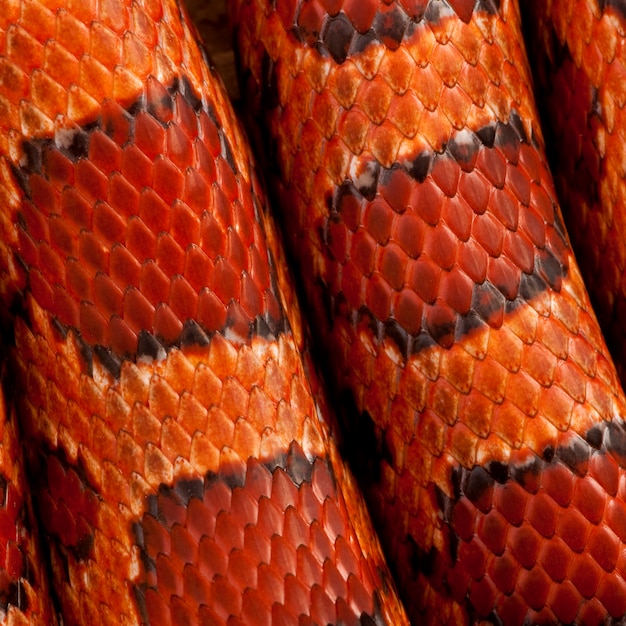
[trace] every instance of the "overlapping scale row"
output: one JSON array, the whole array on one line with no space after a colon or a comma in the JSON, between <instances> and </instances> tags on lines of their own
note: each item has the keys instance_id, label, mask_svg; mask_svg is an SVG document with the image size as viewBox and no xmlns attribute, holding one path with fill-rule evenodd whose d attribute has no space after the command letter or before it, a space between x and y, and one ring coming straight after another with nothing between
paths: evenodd
<instances>
[{"instance_id":1,"label":"overlapping scale row","mask_svg":"<svg viewBox=\"0 0 626 626\"><path fill-rule=\"evenodd\" d=\"M626 336L624 330L626 255L623 235L626 223L626 188L623 182L626 172L623 157L626 93L624 89L626 78L626 17L623 3L588 1L532 3L524 7L524 17L539 99L548 137L549 157L568 229L597 314L623 382L626 357Z\"/></svg>"},{"instance_id":2,"label":"overlapping scale row","mask_svg":"<svg viewBox=\"0 0 626 626\"><path fill-rule=\"evenodd\" d=\"M0 318L11 340L9 366L52 581L63 623L72 624L294 623L406 623L363 503L330 438L324 398L301 353L304 334L277 237L268 216L243 133L177 2L38 3L8 2L0 20L0 71L17 80L0 81L3 134L0 156L1 199Z\"/></svg>"},{"instance_id":3,"label":"overlapping scale row","mask_svg":"<svg viewBox=\"0 0 626 626\"><path fill-rule=\"evenodd\" d=\"M15 625L38 624L57 624L49 589L48 574L39 541L40 536L34 516L30 491L28 487L23 453L14 405L14 391L3 386L0 392L0 619L3 624Z\"/></svg>"},{"instance_id":4,"label":"overlapping scale row","mask_svg":"<svg viewBox=\"0 0 626 626\"><path fill-rule=\"evenodd\" d=\"M623 507L623 495L577 465L580 453L623 473L623 458L608 441L622 436L626 405L563 228L534 107L516 3L431 1L422 3L376 2L321 2L239 0L233 10L243 83L255 120L264 120L256 135L267 158L288 244L298 267L325 369L330 376L348 435L345 451L352 456L411 618L416 623L469 623L482 620L518 624L544 620L603 623L598 614L620 618L624 608L609 599L624 581L623 563L606 558L605 546L624 543L610 511ZM603 548L577 544L561 554L562 529L591 516L611 536L597 538ZM540 481L575 485L580 494L602 492L602 499L577 497L550 504L545 511L562 525L548 529L536 512L552 491ZM543 556L523 553L524 536L536 537ZM560 553L561 570L552 569L544 553ZM506 496L522 491L521 504Z\"/></svg>"}]
</instances>

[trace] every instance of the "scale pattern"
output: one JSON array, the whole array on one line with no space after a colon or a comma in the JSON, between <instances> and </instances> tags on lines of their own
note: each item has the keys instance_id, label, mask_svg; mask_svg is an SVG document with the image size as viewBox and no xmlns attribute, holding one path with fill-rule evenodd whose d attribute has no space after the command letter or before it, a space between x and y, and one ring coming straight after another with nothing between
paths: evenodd
<instances>
[{"instance_id":1,"label":"scale pattern","mask_svg":"<svg viewBox=\"0 0 626 626\"><path fill-rule=\"evenodd\" d=\"M56 597L64 624L289 624L406 624L361 497L331 440L323 395L303 348L304 334L280 249L245 142L230 106L186 16L175 0L78 2L11 0L0 3L0 289L4 327L13 336L8 364Z\"/></svg>"},{"instance_id":2,"label":"scale pattern","mask_svg":"<svg viewBox=\"0 0 626 626\"><path fill-rule=\"evenodd\" d=\"M623 157L624 133L626 118L626 7L623 2L553 1L543 3L528 3L525 14L530 53L533 59L538 96L546 127L550 131L549 156L569 233L597 314L623 383L625 379L626 337L623 321L626 309L626 255L622 235L626 228L626 167Z\"/></svg>"},{"instance_id":3,"label":"scale pattern","mask_svg":"<svg viewBox=\"0 0 626 626\"><path fill-rule=\"evenodd\" d=\"M23 452L19 437L12 393L8 387L5 395L4 386L0 390L0 622L9 625L57 625L57 619L52 607L44 559L38 542L39 536L32 507L31 494L27 487ZM3 370L2 377L6 380L6 374Z\"/></svg>"},{"instance_id":4,"label":"scale pattern","mask_svg":"<svg viewBox=\"0 0 626 626\"><path fill-rule=\"evenodd\" d=\"M477 1L237 0L232 10L241 67L241 82L252 111L250 127L267 161L289 249L297 265L324 367L332 381L355 464L412 623L602 623L625 618L624 510L624 399L565 234L533 102L517 2Z\"/></svg>"}]
</instances>

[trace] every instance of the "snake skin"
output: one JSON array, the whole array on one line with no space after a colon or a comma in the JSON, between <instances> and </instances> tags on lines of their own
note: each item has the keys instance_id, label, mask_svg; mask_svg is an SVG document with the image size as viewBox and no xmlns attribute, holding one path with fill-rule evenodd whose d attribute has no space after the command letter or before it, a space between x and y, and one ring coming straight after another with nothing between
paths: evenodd
<instances>
[{"instance_id":1,"label":"snake skin","mask_svg":"<svg viewBox=\"0 0 626 626\"><path fill-rule=\"evenodd\" d=\"M568 230L597 314L623 383L626 379L626 333L624 322L626 311L626 248L623 241L626 228L626 167L623 156L626 122L626 5L620 1L601 2L597 0L573 1L551 1L545 3L531 2L524 6L529 45L544 122L549 133L548 154Z\"/></svg>"},{"instance_id":2,"label":"snake skin","mask_svg":"<svg viewBox=\"0 0 626 626\"><path fill-rule=\"evenodd\" d=\"M173 0L103 0L99 2L4 0L0 3L0 280L3 328L12 338L7 363L41 529L55 602L63 624L347 624L407 624L362 500L329 434L325 402L308 357L301 352L305 336L280 249L246 145L226 96L182 8ZM22 612L21 623L54 622L48 605L33 598L36 581L21 572L13 538L0 580L0 607ZM21 482L16 492L5 489L13 504L26 496ZM33 550L25 543L19 554L34 561ZM15 444L3 444L1 462ZM13 417L2 431L11 436Z\"/></svg>"},{"instance_id":3,"label":"snake skin","mask_svg":"<svg viewBox=\"0 0 626 626\"><path fill-rule=\"evenodd\" d=\"M416 624L621 624L626 614L626 456L625 401L563 226L535 107L517 3L504 0L236 0L232 6L245 106L251 113L250 129L270 173L270 183L319 347L320 360L333 389L350 445L342 451L351 456L412 623ZM615 11L620 2L605 2L607 12Z\"/></svg>"}]
</instances>

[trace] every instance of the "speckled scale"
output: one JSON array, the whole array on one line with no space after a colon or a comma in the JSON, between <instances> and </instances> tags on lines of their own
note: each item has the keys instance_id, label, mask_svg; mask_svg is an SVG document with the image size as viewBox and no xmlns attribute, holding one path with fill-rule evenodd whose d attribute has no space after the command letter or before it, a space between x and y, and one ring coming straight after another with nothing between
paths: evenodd
<instances>
[{"instance_id":1,"label":"speckled scale","mask_svg":"<svg viewBox=\"0 0 626 626\"><path fill-rule=\"evenodd\" d=\"M255 93L272 94L254 114L271 140L262 147L292 253L299 263L307 303L348 435L345 453L352 456L412 619L418 623L467 623L483 619L515 624L589 619L596 624L603 610L619 617L621 608L608 602L600 580L621 581L620 563L613 564L612 533L594 535L594 550L586 549L587 534L610 519L620 529L622 495L615 493L615 475L623 470L617 447L625 405L568 243L544 153L515 3L469 2L380 3L368 34L361 35L350 17L351 1L323 15L322 4L315 3L320 33L277 32L270 5L239 1L232 11L246 85ZM310 171L298 167L298 139L325 88L307 89L306 109L289 77L314 75L314 64L324 69L326 88L344 108ZM608 467L605 481L589 467ZM272 67L270 76L257 72L259 66Z\"/></svg>"}]
</instances>

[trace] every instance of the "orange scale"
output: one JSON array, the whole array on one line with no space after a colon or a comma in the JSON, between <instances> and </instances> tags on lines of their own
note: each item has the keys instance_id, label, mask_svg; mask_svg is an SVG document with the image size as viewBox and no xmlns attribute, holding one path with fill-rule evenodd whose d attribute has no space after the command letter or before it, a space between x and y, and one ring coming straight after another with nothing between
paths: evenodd
<instances>
[{"instance_id":1,"label":"orange scale","mask_svg":"<svg viewBox=\"0 0 626 626\"><path fill-rule=\"evenodd\" d=\"M534 248L532 243L525 234L518 229L516 232L506 231L504 237L503 254L519 268L523 272L529 275L533 274L534 264Z\"/></svg>"},{"instance_id":2,"label":"orange scale","mask_svg":"<svg viewBox=\"0 0 626 626\"><path fill-rule=\"evenodd\" d=\"M528 571L522 571L519 578L518 589L522 596L534 610L539 611L545 607L552 584L552 582L546 574L541 568L536 567Z\"/></svg>"},{"instance_id":3,"label":"orange scale","mask_svg":"<svg viewBox=\"0 0 626 626\"><path fill-rule=\"evenodd\" d=\"M323 588L317 585L312 588L311 593L310 605L309 612L311 616L312 623L315 624L334 623L337 618L336 613L335 605L330 599Z\"/></svg>"},{"instance_id":4,"label":"orange scale","mask_svg":"<svg viewBox=\"0 0 626 626\"><path fill-rule=\"evenodd\" d=\"M216 261L214 271L212 288L215 294L226 305L233 299L239 298L241 289L241 277L222 256Z\"/></svg>"},{"instance_id":5,"label":"orange scale","mask_svg":"<svg viewBox=\"0 0 626 626\"><path fill-rule=\"evenodd\" d=\"M65 266L65 281L66 287L72 296L80 301L87 301L91 303L94 301L93 280L93 276L75 259L68 259ZM42 253L41 258L42 263L48 263L45 257Z\"/></svg>"},{"instance_id":6,"label":"orange scale","mask_svg":"<svg viewBox=\"0 0 626 626\"><path fill-rule=\"evenodd\" d=\"M487 573L494 582L497 588L506 595L510 595L514 590L519 576L520 565L507 549L496 558L490 560Z\"/></svg>"},{"instance_id":7,"label":"orange scale","mask_svg":"<svg viewBox=\"0 0 626 626\"><path fill-rule=\"evenodd\" d=\"M380 320L387 320L390 315L391 300L393 291L388 282L378 273L375 271L368 281L365 287L365 302L370 311Z\"/></svg>"},{"instance_id":8,"label":"orange scale","mask_svg":"<svg viewBox=\"0 0 626 626\"><path fill-rule=\"evenodd\" d=\"M137 287L139 286L141 271L141 265L137 258L132 254L122 245L116 244L111 249L109 263L109 273L112 279L119 288L125 291L130 286Z\"/></svg>"},{"instance_id":9,"label":"orange scale","mask_svg":"<svg viewBox=\"0 0 626 626\"><path fill-rule=\"evenodd\" d=\"M271 545L268 536L264 535L256 525L248 524L244 530L244 551L250 560L259 564L265 564L270 562L271 556ZM257 583L254 587L258 589L259 577L257 572ZM299 570L299 577L302 578L301 573ZM300 555L300 548L298 552Z\"/></svg>"},{"instance_id":10,"label":"orange scale","mask_svg":"<svg viewBox=\"0 0 626 626\"><path fill-rule=\"evenodd\" d=\"M511 190L519 202L526 206L530 203L531 182L520 168L509 163L507 166L507 172L506 176L507 182L507 188Z\"/></svg>"},{"instance_id":11,"label":"orange scale","mask_svg":"<svg viewBox=\"0 0 626 626\"><path fill-rule=\"evenodd\" d=\"M292 574L288 574L285 578L285 609L295 616L303 616L299 623L307 624L307 617L310 613L310 590Z\"/></svg>"},{"instance_id":12,"label":"orange scale","mask_svg":"<svg viewBox=\"0 0 626 626\"><path fill-rule=\"evenodd\" d=\"M33 240L38 242L45 241L49 241L50 237L49 232L49 225L47 215L41 211L39 207L30 202L30 200L26 199L22 202L21 209L22 217L25 224L25 229Z\"/></svg>"},{"instance_id":13,"label":"orange scale","mask_svg":"<svg viewBox=\"0 0 626 626\"><path fill-rule=\"evenodd\" d=\"M423 301L419 296L409 289L403 289L400 293L393 296L392 307L391 311L393 316L407 332L414 335L418 334L422 327Z\"/></svg>"},{"instance_id":14,"label":"orange scale","mask_svg":"<svg viewBox=\"0 0 626 626\"><path fill-rule=\"evenodd\" d=\"M442 274L441 268L428 257L424 255L418 258L412 265L409 284L423 301L431 304L435 302L439 292L439 286Z\"/></svg>"},{"instance_id":15,"label":"orange scale","mask_svg":"<svg viewBox=\"0 0 626 626\"><path fill-rule=\"evenodd\" d=\"M158 583L159 592L164 596L168 598L172 596L182 597L183 593L183 580L169 556L159 553L156 557L156 576Z\"/></svg>"},{"instance_id":16,"label":"orange scale","mask_svg":"<svg viewBox=\"0 0 626 626\"><path fill-rule=\"evenodd\" d=\"M176 274L182 274L184 270L185 260L185 252L182 248L167 231L161 231L157 239L155 259L157 263L167 275L173 276Z\"/></svg>"},{"instance_id":17,"label":"orange scale","mask_svg":"<svg viewBox=\"0 0 626 626\"><path fill-rule=\"evenodd\" d=\"M205 286L213 283L213 278L214 264L201 249L192 244L187 249L185 265L183 274L189 283L196 292L200 292Z\"/></svg>"},{"instance_id":18,"label":"orange scale","mask_svg":"<svg viewBox=\"0 0 626 626\"><path fill-rule=\"evenodd\" d=\"M497 148L492 149L482 149L479 153L476 166L483 176L494 186L499 189L503 189L506 180L507 162L501 151Z\"/></svg>"},{"instance_id":19,"label":"orange scale","mask_svg":"<svg viewBox=\"0 0 626 626\"><path fill-rule=\"evenodd\" d=\"M590 554L596 561L606 572L611 573L615 568L617 563L620 550L620 540L613 532L603 525L599 525L592 530L589 540L588 549Z\"/></svg>"},{"instance_id":20,"label":"orange scale","mask_svg":"<svg viewBox=\"0 0 626 626\"><path fill-rule=\"evenodd\" d=\"M282 513L272 500L264 495L259 500L258 516L256 526L261 537L265 538L269 538L282 533L284 518ZM271 490L271 484L267 489L268 494ZM268 558L267 563L270 563Z\"/></svg>"},{"instance_id":21,"label":"orange scale","mask_svg":"<svg viewBox=\"0 0 626 626\"><path fill-rule=\"evenodd\" d=\"M424 246L424 253L437 265L444 270L451 270L456 260L456 252L458 240L454 234L445 223L441 222L437 227L428 229L426 234Z\"/></svg>"},{"instance_id":22,"label":"orange scale","mask_svg":"<svg viewBox=\"0 0 626 626\"><path fill-rule=\"evenodd\" d=\"M588 599L593 599L596 593L599 584L603 576L603 570L588 552L584 552L571 562L568 574L569 579L577 589L582 596Z\"/></svg>"},{"instance_id":23,"label":"orange scale","mask_svg":"<svg viewBox=\"0 0 626 626\"><path fill-rule=\"evenodd\" d=\"M470 238L473 219L475 215L471 208L461 195L457 195L453 198L446 197L443 204L442 217L446 224L458 238L460 241L465 242Z\"/></svg>"},{"instance_id":24,"label":"orange scale","mask_svg":"<svg viewBox=\"0 0 626 626\"><path fill-rule=\"evenodd\" d=\"M119 35L122 35L130 26L131 17L129 7L121 0L102 0L100 7L100 18L104 24L108 26Z\"/></svg>"},{"instance_id":25,"label":"orange scale","mask_svg":"<svg viewBox=\"0 0 626 626\"><path fill-rule=\"evenodd\" d=\"M125 243L129 253L141 263L149 259L154 259L156 255L157 238L154 232L137 216L133 216L129 219L126 234L126 239Z\"/></svg>"},{"instance_id":26,"label":"orange scale","mask_svg":"<svg viewBox=\"0 0 626 626\"><path fill-rule=\"evenodd\" d=\"M244 529L250 521L257 519L258 504L257 500L244 488L238 488L233 491L233 494L231 504L231 513L234 517L238 518Z\"/></svg>"},{"instance_id":27,"label":"orange scale","mask_svg":"<svg viewBox=\"0 0 626 626\"><path fill-rule=\"evenodd\" d=\"M112 95L113 89L113 77L109 69L96 60L93 56L83 55L80 59L80 88L84 90L90 97L99 102Z\"/></svg>"},{"instance_id":28,"label":"orange scale","mask_svg":"<svg viewBox=\"0 0 626 626\"><path fill-rule=\"evenodd\" d=\"M626 612L626 583L621 577L615 576L605 576L601 582L597 590L597 598L608 611L612 617L619 620Z\"/></svg>"},{"instance_id":29,"label":"orange scale","mask_svg":"<svg viewBox=\"0 0 626 626\"><path fill-rule=\"evenodd\" d=\"M20 23L28 26L29 33L43 43L49 38L51 32L54 32L55 14L45 6L35 1L26 1L21 9Z\"/></svg>"},{"instance_id":30,"label":"orange scale","mask_svg":"<svg viewBox=\"0 0 626 626\"><path fill-rule=\"evenodd\" d=\"M30 89L30 81L29 76L16 65L12 63L5 58L0 61L0 73L7 85L3 85L3 109L6 110L5 97L9 102L13 107L18 107L23 99L28 97ZM19 115L17 111L11 112L16 120L7 120L3 119L2 123L3 127L8 130L10 122L14 122L16 126L19 125Z\"/></svg>"},{"instance_id":31,"label":"orange scale","mask_svg":"<svg viewBox=\"0 0 626 626\"><path fill-rule=\"evenodd\" d=\"M245 551L234 551L230 556L227 576L232 583L238 588L242 590L251 589L256 589L257 583L257 563L253 562L247 555Z\"/></svg>"},{"instance_id":32,"label":"orange scale","mask_svg":"<svg viewBox=\"0 0 626 626\"><path fill-rule=\"evenodd\" d=\"M540 549L542 545L543 539L537 531L526 523L524 523L519 528L515 527L510 529L508 536L507 546L520 564L525 568L529 570L535 567Z\"/></svg>"},{"instance_id":33,"label":"orange scale","mask_svg":"<svg viewBox=\"0 0 626 626\"><path fill-rule=\"evenodd\" d=\"M444 301L452 307L459 314L464 315L468 313L472 304L473 290L474 283L469 277L456 266L448 272L442 273L440 288L440 295Z\"/></svg>"},{"instance_id":34,"label":"orange scale","mask_svg":"<svg viewBox=\"0 0 626 626\"><path fill-rule=\"evenodd\" d=\"M193 141L199 136L203 126L203 122L202 118L209 118L203 109L198 112L194 111L190 103L178 93L175 98L175 104L174 123L170 128L177 128L177 134L182 133L188 140ZM204 128L209 132L207 127ZM207 122L212 125L212 122ZM211 127L215 130L214 126Z\"/></svg>"},{"instance_id":35,"label":"orange scale","mask_svg":"<svg viewBox=\"0 0 626 626\"><path fill-rule=\"evenodd\" d=\"M397 245L391 243L384 247L379 255L378 265L380 269L381 274L384 279L391 287L397 291L401 290L405 284L405 278L408 261L407 257L403 250Z\"/></svg>"},{"instance_id":36,"label":"orange scale","mask_svg":"<svg viewBox=\"0 0 626 626\"><path fill-rule=\"evenodd\" d=\"M516 231L518 226L518 221L520 210L518 201L513 196L507 189L494 189L491 194L489 206L491 214L495 216L509 231Z\"/></svg>"},{"instance_id":37,"label":"orange scale","mask_svg":"<svg viewBox=\"0 0 626 626\"><path fill-rule=\"evenodd\" d=\"M216 158L217 172L218 173L217 180L219 186L219 190L224 196L227 202L234 202L239 196L239 189L236 175L235 174L226 160L221 155Z\"/></svg>"},{"instance_id":38,"label":"orange scale","mask_svg":"<svg viewBox=\"0 0 626 626\"><path fill-rule=\"evenodd\" d=\"M172 343L178 339L183 329L183 325L181 321L167 304L163 303L158 303L155 309L154 324L154 333L165 341Z\"/></svg>"},{"instance_id":39,"label":"orange scale","mask_svg":"<svg viewBox=\"0 0 626 626\"><path fill-rule=\"evenodd\" d=\"M438 224L442 203L442 192L429 176L423 183L415 186L413 190L409 204L417 214L425 220L429 225L434 226Z\"/></svg>"},{"instance_id":40,"label":"orange scale","mask_svg":"<svg viewBox=\"0 0 626 626\"><path fill-rule=\"evenodd\" d=\"M272 554L270 564L275 570L288 575L295 575L297 565L296 548L287 541L284 537L274 534L271 539L271 550Z\"/></svg>"},{"instance_id":41,"label":"orange scale","mask_svg":"<svg viewBox=\"0 0 626 626\"><path fill-rule=\"evenodd\" d=\"M548 225L554 224L555 214L555 204L545 189L536 183L531 189L531 198L530 202L531 206ZM543 247L543 243L539 247Z\"/></svg>"},{"instance_id":42,"label":"orange scale","mask_svg":"<svg viewBox=\"0 0 626 626\"><path fill-rule=\"evenodd\" d=\"M396 218L395 223L392 221L392 236L411 258L417 258L422 251L424 239L427 228L424 220L414 214L413 211L407 211L406 213Z\"/></svg>"},{"instance_id":43,"label":"orange scale","mask_svg":"<svg viewBox=\"0 0 626 626\"><path fill-rule=\"evenodd\" d=\"M31 96L33 104L46 116L51 119L54 119L60 111L66 111L68 102L68 93L66 89L40 69L33 70L31 78Z\"/></svg>"},{"instance_id":44,"label":"orange scale","mask_svg":"<svg viewBox=\"0 0 626 626\"><path fill-rule=\"evenodd\" d=\"M80 67L78 59L61 45L54 39L49 39L44 46L44 52L43 69L49 77L67 90L72 83L78 83L80 72Z\"/></svg>"},{"instance_id":45,"label":"orange scale","mask_svg":"<svg viewBox=\"0 0 626 626\"><path fill-rule=\"evenodd\" d=\"M79 259L81 263L85 263L89 270L95 273L102 271L107 273L109 266L109 250L104 246L93 232L83 230L79 235L78 241L79 247Z\"/></svg>"},{"instance_id":46,"label":"orange scale","mask_svg":"<svg viewBox=\"0 0 626 626\"><path fill-rule=\"evenodd\" d=\"M31 25L26 22L24 24L29 30L26 29L14 23L10 25L6 32L7 59L14 59L19 63L22 70L29 75L35 70L43 65L44 46L42 45L46 41L39 42L31 31L34 30L35 25Z\"/></svg>"},{"instance_id":47,"label":"orange scale","mask_svg":"<svg viewBox=\"0 0 626 626\"><path fill-rule=\"evenodd\" d=\"M198 305L198 295L195 289L187 282L183 276L177 275L172 278L171 284L169 300L170 307L173 313L179 320L183 321L195 319Z\"/></svg>"},{"instance_id":48,"label":"orange scale","mask_svg":"<svg viewBox=\"0 0 626 626\"><path fill-rule=\"evenodd\" d=\"M311 44L315 44L317 35L321 32L326 10L318 0L313 0L312 2L308 2L301 6L298 15L297 25L302 30L304 35Z\"/></svg>"},{"instance_id":49,"label":"orange scale","mask_svg":"<svg viewBox=\"0 0 626 626\"><path fill-rule=\"evenodd\" d=\"M492 613L496 598L497 592L496 587L489 577L486 576L479 580L472 581L469 592L470 601L479 616L485 618Z\"/></svg>"},{"instance_id":50,"label":"orange scale","mask_svg":"<svg viewBox=\"0 0 626 626\"><path fill-rule=\"evenodd\" d=\"M474 581L480 580L483 576L487 565L488 557L487 551L484 545L478 537L474 536L469 542L462 542L459 547L457 561L457 567L464 570Z\"/></svg>"},{"instance_id":51,"label":"orange scale","mask_svg":"<svg viewBox=\"0 0 626 626\"><path fill-rule=\"evenodd\" d=\"M593 524L598 524L603 519L607 495L601 486L589 477L585 477L576 481L572 502L573 506Z\"/></svg>"},{"instance_id":52,"label":"orange scale","mask_svg":"<svg viewBox=\"0 0 626 626\"><path fill-rule=\"evenodd\" d=\"M425 313L425 326L427 331L434 340L443 348L450 348L454 343L456 320L457 322L457 315L455 311L446 305L437 304L431 307L427 307Z\"/></svg>"},{"instance_id":53,"label":"orange scale","mask_svg":"<svg viewBox=\"0 0 626 626\"><path fill-rule=\"evenodd\" d=\"M248 268L248 261L249 261L247 248L243 243L237 231L233 228L229 226L227 234L227 244L226 257L229 263L238 274Z\"/></svg>"},{"instance_id":54,"label":"orange scale","mask_svg":"<svg viewBox=\"0 0 626 626\"><path fill-rule=\"evenodd\" d=\"M114 209L108 203L98 201L95 205L93 211L93 227L95 236L102 241L108 248L116 243L124 242L125 238L127 224L126 220Z\"/></svg>"},{"instance_id":55,"label":"orange scale","mask_svg":"<svg viewBox=\"0 0 626 626\"><path fill-rule=\"evenodd\" d=\"M184 570L183 577L183 599L188 605L193 606L196 611L203 604L210 606L218 613L224 612L221 617L228 618L228 610L223 608L222 604L234 600L228 596L220 598L220 602L216 602L217 591L211 583L209 578L205 578L200 570L193 565L189 564ZM215 583L221 593L232 595L232 588L224 578L216 577ZM169 618L170 612L174 615L173 609L166 605L165 612ZM204 564L204 559L201 559L201 565ZM215 594L212 598L212 593Z\"/></svg>"},{"instance_id":56,"label":"orange scale","mask_svg":"<svg viewBox=\"0 0 626 626\"><path fill-rule=\"evenodd\" d=\"M123 315L124 319L136 334L143 330L150 330L153 328L155 313L154 307L138 289L134 288L127 288L124 295L124 308Z\"/></svg>"},{"instance_id":57,"label":"orange scale","mask_svg":"<svg viewBox=\"0 0 626 626\"><path fill-rule=\"evenodd\" d=\"M188 137L180 126L175 124L170 124L167 129L167 149L166 154L168 159L170 159L175 166L182 170L194 164L195 158L194 150L192 141Z\"/></svg>"},{"instance_id":58,"label":"orange scale","mask_svg":"<svg viewBox=\"0 0 626 626\"><path fill-rule=\"evenodd\" d=\"M476 240L492 258L498 258L501 254L506 230L502 223L489 213L487 213L478 219L475 219L472 228L472 234Z\"/></svg>"},{"instance_id":59,"label":"orange scale","mask_svg":"<svg viewBox=\"0 0 626 626\"><path fill-rule=\"evenodd\" d=\"M375 266L375 255L377 247L377 243L368 232L363 228L359 228L351 239L351 244L350 257L358 271L366 276L370 276L374 270Z\"/></svg>"},{"instance_id":60,"label":"orange scale","mask_svg":"<svg viewBox=\"0 0 626 626\"><path fill-rule=\"evenodd\" d=\"M200 240L200 220L197 214L188 205L181 201L176 200L171 208L169 218L169 232L178 245L188 254L190 247Z\"/></svg>"},{"instance_id":61,"label":"orange scale","mask_svg":"<svg viewBox=\"0 0 626 626\"><path fill-rule=\"evenodd\" d=\"M490 259L488 264L487 275L487 279L510 301L514 301L518 296L520 287L521 273L520 269L507 258L503 256L497 259Z\"/></svg>"},{"instance_id":62,"label":"orange scale","mask_svg":"<svg viewBox=\"0 0 626 626\"><path fill-rule=\"evenodd\" d=\"M470 239L466 242L461 242L457 251L457 262L460 267L475 284L481 284L486 280L488 267L490 258L486 250L474 239Z\"/></svg>"},{"instance_id":63,"label":"orange scale","mask_svg":"<svg viewBox=\"0 0 626 626\"><path fill-rule=\"evenodd\" d=\"M125 179L137 189L142 189L151 185L153 181L153 163L138 147L132 144L128 144L123 148L121 168L121 172Z\"/></svg>"},{"instance_id":64,"label":"orange scale","mask_svg":"<svg viewBox=\"0 0 626 626\"><path fill-rule=\"evenodd\" d=\"M540 492L531 499L527 510L527 520L541 535L548 539L552 537L555 531L558 514L558 505L549 495Z\"/></svg>"},{"instance_id":65,"label":"orange scale","mask_svg":"<svg viewBox=\"0 0 626 626\"><path fill-rule=\"evenodd\" d=\"M596 452L592 456L589 463L589 474L606 492L612 496L616 496L618 491L620 476L620 469L614 458L606 454L601 454ZM607 504L607 508L614 501L610 500Z\"/></svg>"},{"instance_id":66,"label":"orange scale","mask_svg":"<svg viewBox=\"0 0 626 626\"><path fill-rule=\"evenodd\" d=\"M215 180L216 173L213 159L206 153L206 149L200 144L196 143L193 147L197 154L200 150L200 156L195 155L199 162L196 168L188 168L185 172L185 180L183 193L181 198L196 214L201 215L205 210L210 210L211 196L211 181ZM199 173L206 172L206 177Z\"/></svg>"},{"instance_id":67,"label":"orange scale","mask_svg":"<svg viewBox=\"0 0 626 626\"><path fill-rule=\"evenodd\" d=\"M126 220L133 215L137 215L139 211L140 194L135 188L123 175L118 172L113 172L109 179L109 183L107 196L107 200L110 205L119 216L119 219Z\"/></svg>"},{"instance_id":68,"label":"orange scale","mask_svg":"<svg viewBox=\"0 0 626 626\"><path fill-rule=\"evenodd\" d=\"M329 557L323 564L323 573L322 586L326 594L331 600L335 601L340 598L345 598L347 595L347 582L340 573L335 564Z\"/></svg>"},{"instance_id":69,"label":"orange scale","mask_svg":"<svg viewBox=\"0 0 626 626\"><path fill-rule=\"evenodd\" d=\"M76 188L83 198L92 203L107 197L108 181L108 177L93 164L89 160L81 159L75 164L75 182Z\"/></svg>"},{"instance_id":70,"label":"orange scale","mask_svg":"<svg viewBox=\"0 0 626 626\"><path fill-rule=\"evenodd\" d=\"M177 199L182 197L185 179L184 174L177 166L168 159L164 157L157 157L154 163L153 179L152 183L155 191L163 200L166 204L170 205Z\"/></svg>"},{"instance_id":71,"label":"orange scale","mask_svg":"<svg viewBox=\"0 0 626 626\"><path fill-rule=\"evenodd\" d=\"M481 437L487 437L492 430L491 424L493 409L493 402L479 393L470 392L468 395L464 395L460 398L459 405L459 413L462 417L463 422L472 432Z\"/></svg>"}]
</instances>

